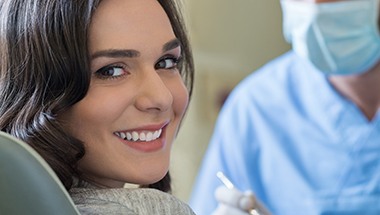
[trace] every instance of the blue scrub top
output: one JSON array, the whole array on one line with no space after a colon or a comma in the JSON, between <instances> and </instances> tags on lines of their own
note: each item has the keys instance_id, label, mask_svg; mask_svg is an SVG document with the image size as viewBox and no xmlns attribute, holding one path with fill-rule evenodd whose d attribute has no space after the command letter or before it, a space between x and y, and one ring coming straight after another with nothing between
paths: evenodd
<instances>
[{"instance_id":1,"label":"blue scrub top","mask_svg":"<svg viewBox=\"0 0 380 215\"><path fill-rule=\"evenodd\" d=\"M380 113L370 123L356 105L339 94L328 81L327 77L307 62L299 58L292 52L288 52L249 76L237 86L230 95L220 113L211 142L204 158L190 201L190 205L198 215L210 215L217 206L214 196L215 189L222 184L215 175L219 171L223 171L240 190L252 190L255 194L273 214L285 215L326 214L380 214Z\"/></svg>"}]
</instances>

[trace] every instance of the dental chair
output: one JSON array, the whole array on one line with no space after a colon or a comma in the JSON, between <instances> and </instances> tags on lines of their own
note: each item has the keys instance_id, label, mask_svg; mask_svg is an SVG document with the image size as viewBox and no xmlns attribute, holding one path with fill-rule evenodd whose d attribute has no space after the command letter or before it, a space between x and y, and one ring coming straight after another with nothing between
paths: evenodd
<instances>
[{"instance_id":1,"label":"dental chair","mask_svg":"<svg viewBox=\"0 0 380 215\"><path fill-rule=\"evenodd\" d=\"M37 152L24 142L19 140L4 132L0 132L0 215L79 215L79 213L65 188L56 175L46 162Z\"/></svg>"}]
</instances>

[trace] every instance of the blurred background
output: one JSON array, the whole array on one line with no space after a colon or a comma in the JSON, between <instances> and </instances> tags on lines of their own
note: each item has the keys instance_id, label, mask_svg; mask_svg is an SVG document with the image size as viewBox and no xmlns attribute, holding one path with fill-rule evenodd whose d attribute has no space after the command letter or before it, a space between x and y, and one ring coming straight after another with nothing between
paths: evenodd
<instances>
[{"instance_id":1,"label":"blurred background","mask_svg":"<svg viewBox=\"0 0 380 215\"><path fill-rule=\"evenodd\" d=\"M187 203L190 196L192 187L204 154L213 131L214 125L220 106L229 92L238 82L270 60L289 50L290 46L285 42L282 33L282 18L279 0L183 0L194 56L196 73L193 97L183 124L173 148L171 164L171 172L173 183L173 194Z\"/></svg>"}]
</instances>

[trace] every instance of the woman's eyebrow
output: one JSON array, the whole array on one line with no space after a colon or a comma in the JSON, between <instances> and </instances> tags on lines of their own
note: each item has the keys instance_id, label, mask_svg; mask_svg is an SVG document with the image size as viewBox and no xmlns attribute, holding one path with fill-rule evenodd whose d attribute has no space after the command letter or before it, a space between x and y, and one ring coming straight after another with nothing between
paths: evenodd
<instances>
[{"instance_id":1,"label":"woman's eyebrow","mask_svg":"<svg viewBox=\"0 0 380 215\"><path fill-rule=\"evenodd\" d=\"M140 52L136 50L130 49L110 49L108 50L104 50L98 51L91 55L91 60L101 57L118 58L128 57L129 58L138 57L140 56Z\"/></svg>"},{"instance_id":2,"label":"woman's eyebrow","mask_svg":"<svg viewBox=\"0 0 380 215\"><path fill-rule=\"evenodd\" d=\"M176 38L168 42L163 45L163 52L165 52L173 49L181 45L180 41Z\"/></svg>"},{"instance_id":3,"label":"woman's eyebrow","mask_svg":"<svg viewBox=\"0 0 380 215\"><path fill-rule=\"evenodd\" d=\"M138 57L140 56L140 52L136 50L130 49L107 49L109 50L104 50L98 51L91 55L91 60L101 57L118 58L128 57L129 58ZM180 41L176 38L168 42L163 45L163 52L165 52L173 49L179 46L180 46Z\"/></svg>"}]
</instances>

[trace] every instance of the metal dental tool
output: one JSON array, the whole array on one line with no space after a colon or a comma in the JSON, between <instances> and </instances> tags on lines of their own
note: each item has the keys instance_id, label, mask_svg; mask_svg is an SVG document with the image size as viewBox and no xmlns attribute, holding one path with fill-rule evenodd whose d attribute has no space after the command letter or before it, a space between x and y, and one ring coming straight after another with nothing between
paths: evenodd
<instances>
[{"instance_id":1,"label":"metal dental tool","mask_svg":"<svg viewBox=\"0 0 380 215\"><path fill-rule=\"evenodd\" d=\"M247 212L251 215L270 215L270 214L267 209L265 209L255 198L255 203L256 207L248 210ZM233 183L225 176L223 172L219 171L218 171L216 175L221 181L228 189L234 189L235 187Z\"/></svg>"},{"instance_id":2,"label":"metal dental tool","mask_svg":"<svg viewBox=\"0 0 380 215\"><path fill-rule=\"evenodd\" d=\"M227 188L232 189L234 188L234 186L230 180L225 176L223 172L219 171L218 171L216 175L217 175L217 176Z\"/></svg>"}]
</instances>

